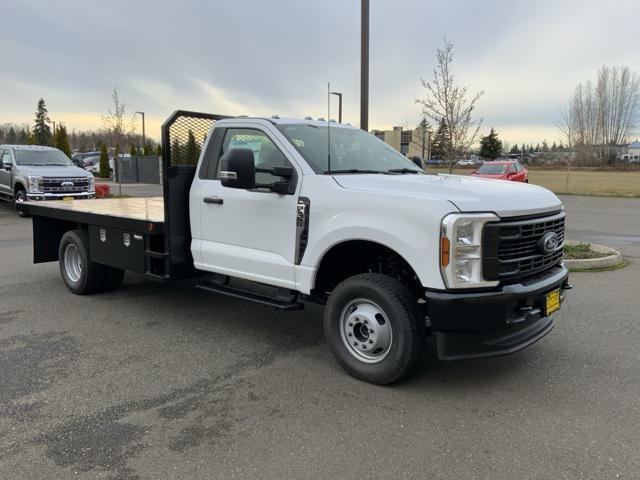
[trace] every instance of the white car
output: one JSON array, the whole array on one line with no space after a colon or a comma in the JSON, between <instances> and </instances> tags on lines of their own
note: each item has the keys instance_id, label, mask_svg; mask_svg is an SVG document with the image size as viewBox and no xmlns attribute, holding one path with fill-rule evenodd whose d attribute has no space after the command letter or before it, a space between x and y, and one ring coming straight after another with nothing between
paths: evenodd
<instances>
[{"instance_id":1,"label":"white car","mask_svg":"<svg viewBox=\"0 0 640 480\"><path fill-rule=\"evenodd\" d=\"M455 164L458 166L475 166L476 162L474 160L468 159L462 159L464 160L460 160Z\"/></svg>"}]
</instances>

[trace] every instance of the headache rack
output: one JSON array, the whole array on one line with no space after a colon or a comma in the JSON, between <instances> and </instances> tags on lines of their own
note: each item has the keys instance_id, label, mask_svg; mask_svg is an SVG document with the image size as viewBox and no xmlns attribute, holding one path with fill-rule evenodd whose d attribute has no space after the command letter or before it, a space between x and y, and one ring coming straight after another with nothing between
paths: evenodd
<instances>
[{"instance_id":1,"label":"headache rack","mask_svg":"<svg viewBox=\"0 0 640 480\"><path fill-rule=\"evenodd\" d=\"M190 276L194 272L193 261L190 248L191 242L189 207L189 193L200 155L209 133L217 121L231 116L179 110L173 113L164 123L161 130L163 155L162 162L163 193L164 203L166 264L165 273L173 278Z\"/></svg>"},{"instance_id":2,"label":"headache rack","mask_svg":"<svg viewBox=\"0 0 640 480\"><path fill-rule=\"evenodd\" d=\"M483 277L488 281L497 280L504 284L526 281L554 268L561 263L564 249L565 212L559 212L554 214L518 220L508 220L486 223L483 234ZM553 232L557 235L558 245L552 252L546 253L540 247L541 238L549 232Z\"/></svg>"}]
</instances>

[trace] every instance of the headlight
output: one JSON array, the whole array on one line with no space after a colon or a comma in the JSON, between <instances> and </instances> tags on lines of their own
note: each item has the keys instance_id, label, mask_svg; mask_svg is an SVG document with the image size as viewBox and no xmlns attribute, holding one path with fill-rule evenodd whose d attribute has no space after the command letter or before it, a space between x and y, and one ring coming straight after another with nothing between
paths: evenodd
<instances>
[{"instance_id":1,"label":"headlight","mask_svg":"<svg viewBox=\"0 0 640 480\"><path fill-rule=\"evenodd\" d=\"M485 281L482 274L482 231L485 223L500 220L497 215L489 213L480 213L478 214L449 214L443 220L441 226L441 240L440 265L444 281L448 288L474 288L495 286L500 282L494 281Z\"/></svg>"},{"instance_id":2,"label":"headlight","mask_svg":"<svg viewBox=\"0 0 640 480\"><path fill-rule=\"evenodd\" d=\"M41 176L28 176L28 189L30 193L41 193L41 185L43 180Z\"/></svg>"},{"instance_id":3,"label":"headlight","mask_svg":"<svg viewBox=\"0 0 640 480\"><path fill-rule=\"evenodd\" d=\"M89 184L88 191L91 192L95 192L95 178L92 176L87 178L89 178Z\"/></svg>"}]
</instances>

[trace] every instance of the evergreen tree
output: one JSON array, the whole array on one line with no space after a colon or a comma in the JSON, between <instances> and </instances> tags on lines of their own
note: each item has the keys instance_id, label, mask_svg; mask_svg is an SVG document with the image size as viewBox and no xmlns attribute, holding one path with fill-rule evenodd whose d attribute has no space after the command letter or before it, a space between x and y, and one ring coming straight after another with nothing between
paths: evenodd
<instances>
[{"instance_id":1,"label":"evergreen tree","mask_svg":"<svg viewBox=\"0 0 640 480\"><path fill-rule=\"evenodd\" d=\"M499 140L497 133L493 127L492 127L489 134L485 136L480 138L480 145L479 156L486 159L494 160L500 156L502 152L502 141Z\"/></svg>"},{"instance_id":2,"label":"evergreen tree","mask_svg":"<svg viewBox=\"0 0 640 480\"><path fill-rule=\"evenodd\" d=\"M449 149L448 146L450 143L450 136L448 132L448 128L446 122L444 118L442 118L439 123L438 129L436 131L433 136L432 143L431 152L432 158L443 159L447 158L447 153Z\"/></svg>"},{"instance_id":3,"label":"evergreen tree","mask_svg":"<svg viewBox=\"0 0 640 480\"><path fill-rule=\"evenodd\" d=\"M533 154L535 150L534 149L533 145L531 143L529 146L529 151L528 149L529 154Z\"/></svg>"},{"instance_id":4,"label":"evergreen tree","mask_svg":"<svg viewBox=\"0 0 640 480\"><path fill-rule=\"evenodd\" d=\"M143 155L146 156L151 155L152 149L152 147L150 143L148 142L146 142L143 148Z\"/></svg>"},{"instance_id":5,"label":"evergreen tree","mask_svg":"<svg viewBox=\"0 0 640 480\"><path fill-rule=\"evenodd\" d=\"M186 148L186 160L188 165L196 165L200 154L200 148L196 141L194 133L190 129L188 132L188 138Z\"/></svg>"},{"instance_id":6,"label":"evergreen tree","mask_svg":"<svg viewBox=\"0 0 640 480\"><path fill-rule=\"evenodd\" d=\"M542 152L544 153L548 153L549 151L549 147L546 140L543 140L542 147Z\"/></svg>"},{"instance_id":7,"label":"evergreen tree","mask_svg":"<svg viewBox=\"0 0 640 480\"><path fill-rule=\"evenodd\" d=\"M182 149L180 143L179 143L177 138L175 138L173 143L171 147L170 155L171 159L171 163L176 165L178 164L182 164L183 160L181 158L182 153Z\"/></svg>"},{"instance_id":8,"label":"evergreen tree","mask_svg":"<svg viewBox=\"0 0 640 480\"><path fill-rule=\"evenodd\" d=\"M511 154L519 154L520 152L520 150L517 144L514 144L511 148L509 152Z\"/></svg>"},{"instance_id":9,"label":"evergreen tree","mask_svg":"<svg viewBox=\"0 0 640 480\"><path fill-rule=\"evenodd\" d=\"M42 97L38 102L33 133L36 146L37 145L51 145L52 133L49 125L50 121L44 99Z\"/></svg>"},{"instance_id":10,"label":"evergreen tree","mask_svg":"<svg viewBox=\"0 0 640 480\"><path fill-rule=\"evenodd\" d=\"M541 150L540 144L537 144L535 148L535 152L540 152Z\"/></svg>"},{"instance_id":11,"label":"evergreen tree","mask_svg":"<svg viewBox=\"0 0 640 480\"><path fill-rule=\"evenodd\" d=\"M137 157L137 150L136 146L132 144L130 148L130 153L131 157Z\"/></svg>"},{"instance_id":12,"label":"evergreen tree","mask_svg":"<svg viewBox=\"0 0 640 480\"><path fill-rule=\"evenodd\" d=\"M64 153L69 157L71 156L71 149L70 145L69 138L66 128L63 124L60 124L57 129L53 137L53 145Z\"/></svg>"},{"instance_id":13,"label":"evergreen tree","mask_svg":"<svg viewBox=\"0 0 640 480\"><path fill-rule=\"evenodd\" d=\"M110 171L109 163L109 159L108 152L106 144L103 143L101 147L100 159L99 164L99 176L103 178L109 177L109 169Z\"/></svg>"},{"instance_id":14,"label":"evergreen tree","mask_svg":"<svg viewBox=\"0 0 640 480\"><path fill-rule=\"evenodd\" d=\"M17 144L18 138L15 128L11 125L6 136L6 143L9 144Z\"/></svg>"},{"instance_id":15,"label":"evergreen tree","mask_svg":"<svg viewBox=\"0 0 640 480\"><path fill-rule=\"evenodd\" d=\"M162 148L161 144L158 143L156 149L156 154L158 157L162 156Z\"/></svg>"}]
</instances>

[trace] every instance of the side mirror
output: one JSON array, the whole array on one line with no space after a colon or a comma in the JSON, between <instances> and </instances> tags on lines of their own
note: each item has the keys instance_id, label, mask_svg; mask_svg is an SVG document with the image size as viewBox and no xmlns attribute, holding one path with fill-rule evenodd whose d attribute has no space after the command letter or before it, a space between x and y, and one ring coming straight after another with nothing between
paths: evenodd
<instances>
[{"instance_id":1,"label":"side mirror","mask_svg":"<svg viewBox=\"0 0 640 480\"><path fill-rule=\"evenodd\" d=\"M413 156L411 159L413 163L417 166L422 169L423 168L422 163L422 159L418 156Z\"/></svg>"},{"instance_id":2,"label":"side mirror","mask_svg":"<svg viewBox=\"0 0 640 480\"><path fill-rule=\"evenodd\" d=\"M3 164L2 166L4 170L10 172L12 169L12 165L10 164Z\"/></svg>"},{"instance_id":3,"label":"side mirror","mask_svg":"<svg viewBox=\"0 0 640 480\"><path fill-rule=\"evenodd\" d=\"M229 151L220 159L221 165L219 176L222 185L229 188L246 189L251 189L255 188L255 174L256 172L253 151L249 149L233 149Z\"/></svg>"}]
</instances>

